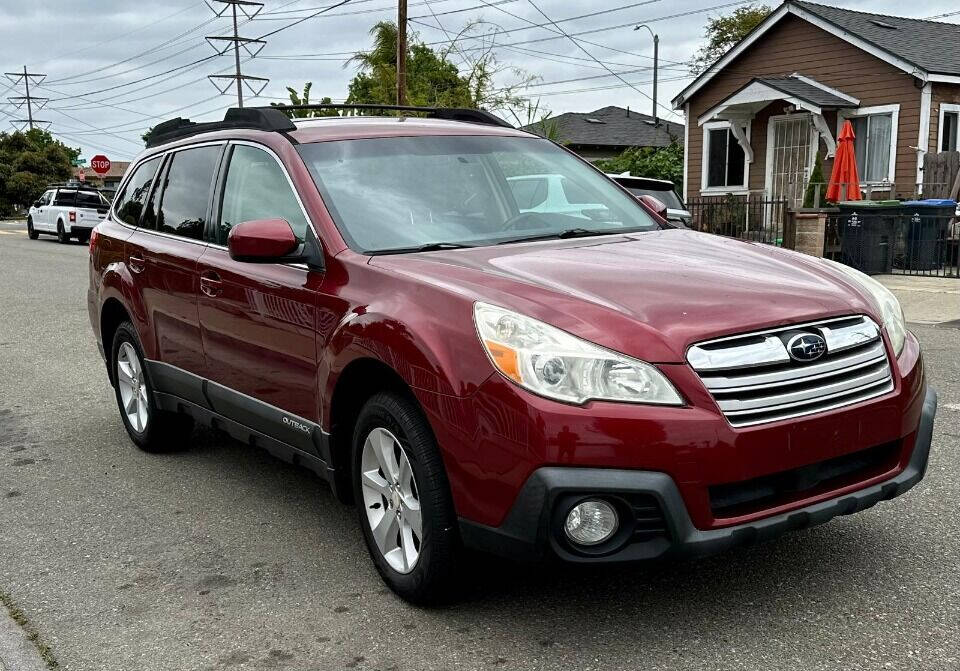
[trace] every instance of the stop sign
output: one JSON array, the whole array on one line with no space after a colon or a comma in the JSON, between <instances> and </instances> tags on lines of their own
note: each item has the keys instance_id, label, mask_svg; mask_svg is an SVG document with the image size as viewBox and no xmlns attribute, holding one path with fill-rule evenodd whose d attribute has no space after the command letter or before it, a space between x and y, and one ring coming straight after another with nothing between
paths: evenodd
<instances>
[{"instance_id":1,"label":"stop sign","mask_svg":"<svg viewBox=\"0 0 960 671\"><path fill-rule=\"evenodd\" d=\"M105 174L110 170L111 164L110 160L106 156L98 154L91 159L91 166L96 173L101 175Z\"/></svg>"}]
</instances>

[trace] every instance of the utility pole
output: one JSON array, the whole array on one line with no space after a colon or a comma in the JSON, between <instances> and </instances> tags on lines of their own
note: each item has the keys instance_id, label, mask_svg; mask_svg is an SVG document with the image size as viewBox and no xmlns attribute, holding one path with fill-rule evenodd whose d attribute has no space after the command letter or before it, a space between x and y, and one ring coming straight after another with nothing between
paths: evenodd
<instances>
[{"instance_id":1,"label":"utility pole","mask_svg":"<svg viewBox=\"0 0 960 671\"><path fill-rule=\"evenodd\" d=\"M241 46L252 57L256 56L266 44L264 40L241 37L238 31L238 9L248 20L255 17L262 9L263 3L250 0L213 0L225 6L218 11L210 7L218 17L223 16L227 9L231 9L233 32L228 36L207 36L205 40L222 56L232 48L234 53L235 71L234 75L209 75L208 77L221 93L225 93L231 87L231 82L235 81L238 107L243 108L243 88L245 84L254 97L260 94L269 82L266 78L244 75L241 70L240 53ZM226 85L221 88L216 80L227 80ZM255 87L249 82L256 82L259 86ZM227 43L221 48L217 43Z\"/></svg>"},{"instance_id":2,"label":"utility pole","mask_svg":"<svg viewBox=\"0 0 960 671\"><path fill-rule=\"evenodd\" d=\"M407 44L407 0L398 0L398 20L397 25L398 29L397 40L396 71L396 105L406 105L406 66Z\"/></svg>"},{"instance_id":3,"label":"utility pole","mask_svg":"<svg viewBox=\"0 0 960 671\"><path fill-rule=\"evenodd\" d=\"M649 31L653 39L654 48L653 53L653 61L652 102L653 108L652 110L653 124L656 128L659 124L657 104L658 88L658 60L659 36L653 32L651 28L645 24L641 24L634 28L635 31L645 27Z\"/></svg>"},{"instance_id":4,"label":"utility pole","mask_svg":"<svg viewBox=\"0 0 960 671\"><path fill-rule=\"evenodd\" d=\"M4 73L15 86L23 81L25 89L25 95L8 97L9 101L19 110L25 105L27 109L27 119L11 119L12 124L25 124L31 131L37 124L49 124L49 121L34 119L33 115L35 103L37 112L47 104L49 98L42 98L31 95L30 90L31 79L35 85L39 85L45 78L47 74L35 73L29 73L25 64L22 72L8 72Z\"/></svg>"}]
</instances>

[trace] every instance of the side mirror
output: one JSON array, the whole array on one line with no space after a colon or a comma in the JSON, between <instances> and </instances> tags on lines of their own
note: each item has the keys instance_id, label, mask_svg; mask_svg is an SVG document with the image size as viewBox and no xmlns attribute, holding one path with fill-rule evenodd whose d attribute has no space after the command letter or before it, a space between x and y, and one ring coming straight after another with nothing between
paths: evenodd
<instances>
[{"instance_id":1,"label":"side mirror","mask_svg":"<svg viewBox=\"0 0 960 671\"><path fill-rule=\"evenodd\" d=\"M33 203L33 206L38 208L42 206L44 204L43 203L42 199L39 199Z\"/></svg>"},{"instance_id":2,"label":"side mirror","mask_svg":"<svg viewBox=\"0 0 960 671\"><path fill-rule=\"evenodd\" d=\"M663 219L667 219L667 206L657 198L647 194L638 196L638 200L648 208Z\"/></svg>"},{"instance_id":3,"label":"side mirror","mask_svg":"<svg viewBox=\"0 0 960 671\"><path fill-rule=\"evenodd\" d=\"M283 219L265 219L244 222L232 227L228 235L228 250L231 257L236 261L255 263L280 263L300 260L298 253L300 244L288 222Z\"/></svg>"}]
</instances>

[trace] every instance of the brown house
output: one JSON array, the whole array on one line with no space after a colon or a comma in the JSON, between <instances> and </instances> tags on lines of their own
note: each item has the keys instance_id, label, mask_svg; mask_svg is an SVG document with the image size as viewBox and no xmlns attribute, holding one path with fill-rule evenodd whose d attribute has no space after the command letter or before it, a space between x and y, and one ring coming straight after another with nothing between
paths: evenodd
<instances>
[{"instance_id":1,"label":"brown house","mask_svg":"<svg viewBox=\"0 0 960 671\"><path fill-rule=\"evenodd\" d=\"M825 155L824 172L829 179L837 134L844 120L852 121L861 186L885 197L911 197L920 191L925 153L957 150L960 109L960 25L857 12L798 0L787 0L741 41L672 100L674 107L685 112L685 197L727 194L759 194L799 205L818 149Z\"/></svg>"}]
</instances>

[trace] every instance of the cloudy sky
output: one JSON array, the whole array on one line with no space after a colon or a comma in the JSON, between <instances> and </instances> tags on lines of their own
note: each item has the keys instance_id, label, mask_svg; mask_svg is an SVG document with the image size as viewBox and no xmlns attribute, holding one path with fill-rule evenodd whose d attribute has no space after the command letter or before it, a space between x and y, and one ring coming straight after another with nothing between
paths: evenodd
<instances>
[{"instance_id":1,"label":"cloudy sky","mask_svg":"<svg viewBox=\"0 0 960 671\"><path fill-rule=\"evenodd\" d=\"M30 94L50 99L34 116L52 122L50 130L71 146L81 146L86 159L99 152L117 161L131 158L142 148L141 133L157 122L176 116L214 120L236 101L234 88L221 96L207 75L233 72L233 55L218 56L203 37L230 33L230 19L216 17L204 2L193 0L144 1L118 0L0 0L0 65L4 72L27 69L48 75ZM649 33L631 28L645 22L661 37L660 98L664 106L691 79L685 65L701 43L706 20L744 3L720 0L536 0L450 0L409 0L411 27L422 41L441 46L471 21L481 21L470 38L457 41L464 54L453 52L454 63L494 42L499 62L539 77L526 93L552 112L589 111L612 103L649 113L652 42ZM313 81L313 98L343 99L354 68L343 64L350 54L369 46L368 30L377 20L395 19L396 3L389 0L356 0L307 19L336 0L264 0L264 9L254 21L242 21L240 35L255 38L272 32L256 59L244 58L243 73L269 79L259 104L286 98L285 88ZM899 0L822 0L851 9L923 18L955 12L943 21L960 22L956 0L924 0L907 4ZM8 96L23 95L22 87L0 78L0 127L8 131L11 119L26 115L6 101ZM583 50L546 23L537 6L565 32L577 35ZM515 75L503 72L499 85L509 85ZM610 67L640 92L610 75Z\"/></svg>"}]
</instances>

